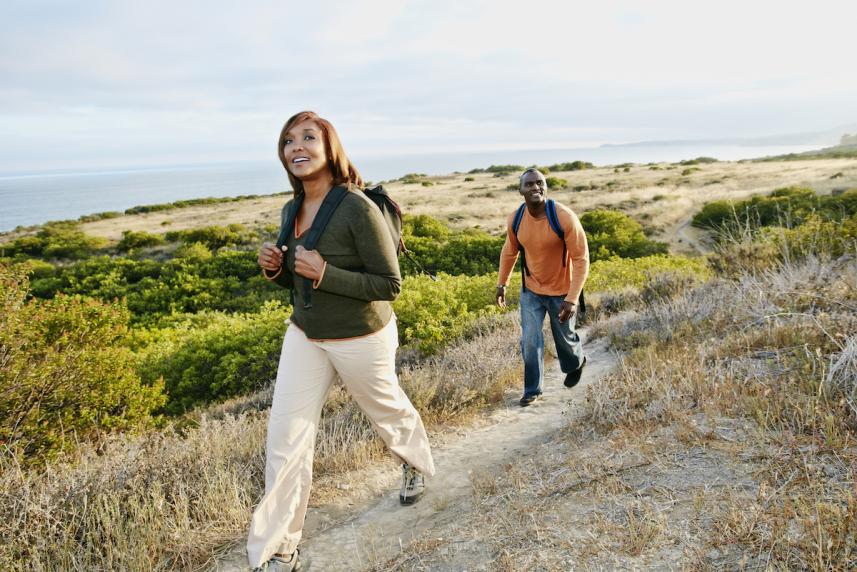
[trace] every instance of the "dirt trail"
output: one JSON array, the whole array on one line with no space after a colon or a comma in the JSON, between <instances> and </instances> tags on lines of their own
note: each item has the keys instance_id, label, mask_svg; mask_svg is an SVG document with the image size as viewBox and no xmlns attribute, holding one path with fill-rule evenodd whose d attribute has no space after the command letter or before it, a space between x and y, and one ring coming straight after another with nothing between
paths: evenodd
<instances>
[{"instance_id":1,"label":"dirt trail","mask_svg":"<svg viewBox=\"0 0 857 572\"><path fill-rule=\"evenodd\" d=\"M569 422L569 410L584 397L586 386L598 380L616 364L616 357L607 350L603 340L585 346L588 361L581 384L570 391L562 385L563 376L555 359L546 364L544 398L526 408L519 408L516 395L510 394L506 406L492 413L476 427L459 431L457 436L435 446L433 451L438 474L427 481L427 490L423 499L411 507L401 507L398 501L398 471L388 469L389 462L371 478L372 486L384 492L378 497L349 506L335 505L311 508L300 547L313 572L353 571L394 556L409 542L425 531L448 524L460 514L459 507L472 495L471 472L491 472L516 459L522 453L549 440L556 430ZM217 562L213 570L228 572L248 569L243 547L239 545ZM587 333L581 329L584 340Z\"/></svg>"}]
</instances>

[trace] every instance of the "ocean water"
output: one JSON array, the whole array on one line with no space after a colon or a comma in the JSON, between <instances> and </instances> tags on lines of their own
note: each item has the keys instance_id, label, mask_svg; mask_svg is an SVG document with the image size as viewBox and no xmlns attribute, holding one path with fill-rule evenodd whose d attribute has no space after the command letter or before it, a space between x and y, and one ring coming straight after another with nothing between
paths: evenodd
<instances>
[{"instance_id":1,"label":"ocean water","mask_svg":"<svg viewBox=\"0 0 857 572\"><path fill-rule=\"evenodd\" d=\"M234 164L68 173L0 175L0 232L55 220L76 219L82 215L108 211L122 211L133 206L171 202L183 199L277 193L290 190L288 180L279 162L272 160L265 162ZM562 149L407 155L382 158L353 156L353 160L365 180L375 182L392 179L414 172L438 175L497 164L544 164L580 160L602 165L626 163L671 162L702 156L709 156L724 160L735 160L811 150L813 146L762 146L663 144L644 144L581 149Z\"/></svg>"}]
</instances>

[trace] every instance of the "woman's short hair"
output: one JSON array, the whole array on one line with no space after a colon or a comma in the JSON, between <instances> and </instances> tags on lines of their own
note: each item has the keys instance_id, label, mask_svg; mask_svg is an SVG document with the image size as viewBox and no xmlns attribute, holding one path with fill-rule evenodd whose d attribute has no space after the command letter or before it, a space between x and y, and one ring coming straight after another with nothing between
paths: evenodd
<instances>
[{"instance_id":1,"label":"woman's short hair","mask_svg":"<svg viewBox=\"0 0 857 572\"><path fill-rule=\"evenodd\" d=\"M287 161L284 155L284 149L286 134L293 126L307 119L314 121L322 132L324 137L325 150L328 161L328 166L333 178L334 185L344 185L348 187L355 186L362 189L364 185L358 172L347 156L335 129L331 123L314 112L310 111L302 111L289 118L282 129L279 137L277 153L280 160L286 170L293 189L296 194L303 192L303 183L289 171Z\"/></svg>"}]
</instances>

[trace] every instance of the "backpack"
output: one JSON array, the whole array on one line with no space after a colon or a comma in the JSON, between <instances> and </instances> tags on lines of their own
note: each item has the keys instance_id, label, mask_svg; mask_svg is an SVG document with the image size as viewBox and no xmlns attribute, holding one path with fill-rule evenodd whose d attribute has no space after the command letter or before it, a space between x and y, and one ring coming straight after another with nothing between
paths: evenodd
<instances>
[{"instance_id":1,"label":"backpack","mask_svg":"<svg viewBox=\"0 0 857 572\"><path fill-rule=\"evenodd\" d=\"M562 262L564 268L567 264L567 246L564 239L565 238L564 231L559 222L555 201L549 198L546 202L546 213L548 221L550 227L559 238L563 245ZM518 232L526 207L526 203L522 203L516 212L512 224L512 228L518 247L521 258L522 282L522 286L525 287L526 276L531 275L527 267L524 248L518 240ZM586 305L582 289L578 301L578 316L583 317L586 312Z\"/></svg>"},{"instance_id":2,"label":"backpack","mask_svg":"<svg viewBox=\"0 0 857 572\"><path fill-rule=\"evenodd\" d=\"M397 246L397 255L403 252L408 253L402 238L402 216L400 207L380 185L373 188L363 189L364 194L379 208L391 234L393 241ZM350 191L340 186L334 186L325 197L309 229L303 247L308 250L313 250L335 211ZM279 250L286 242L288 237L294 233L295 219L304 199L304 193L295 196L289 211L283 213L283 223L276 244ZM311 279L303 278L304 309L312 309L312 283ZM294 296L292 292L292 303L294 303Z\"/></svg>"}]
</instances>

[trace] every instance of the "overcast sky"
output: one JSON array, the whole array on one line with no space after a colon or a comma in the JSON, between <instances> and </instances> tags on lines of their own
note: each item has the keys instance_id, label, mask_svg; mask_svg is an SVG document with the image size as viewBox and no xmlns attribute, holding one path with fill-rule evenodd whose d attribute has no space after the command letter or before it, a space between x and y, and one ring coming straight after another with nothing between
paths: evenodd
<instances>
[{"instance_id":1,"label":"overcast sky","mask_svg":"<svg viewBox=\"0 0 857 572\"><path fill-rule=\"evenodd\" d=\"M272 159L278 130L289 115L304 108L316 110L336 125L350 154L363 156L500 149L578 147L647 140L749 137L822 130L857 123L857 3L852 0L803 2L744 0L740 2L648 1L349 1L73 1L3 0L0 10L0 172Z\"/></svg>"}]
</instances>

